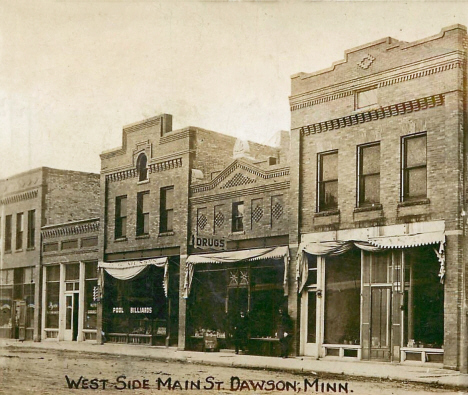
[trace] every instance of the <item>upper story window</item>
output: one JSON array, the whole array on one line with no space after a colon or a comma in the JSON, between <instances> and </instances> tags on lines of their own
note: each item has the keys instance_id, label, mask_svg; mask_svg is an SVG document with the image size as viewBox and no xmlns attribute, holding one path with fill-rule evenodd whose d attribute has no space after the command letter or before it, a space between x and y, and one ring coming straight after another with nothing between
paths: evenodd
<instances>
[{"instance_id":1,"label":"upper story window","mask_svg":"<svg viewBox=\"0 0 468 395\"><path fill-rule=\"evenodd\" d=\"M23 213L17 213L16 218L16 250L19 250L23 248L23 240L24 228L23 217L24 217Z\"/></svg>"},{"instance_id":2,"label":"upper story window","mask_svg":"<svg viewBox=\"0 0 468 395\"><path fill-rule=\"evenodd\" d=\"M377 96L377 88L370 88L372 89L368 89L361 91L357 92L355 96L355 109L359 109L376 105L378 103Z\"/></svg>"},{"instance_id":3,"label":"upper story window","mask_svg":"<svg viewBox=\"0 0 468 395\"><path fill-rule=\"evenodd\" d=\"M145 153L143 153L138 156L137 163L137 168L139 181L143 181L147 180L148 173L147 164L147 158Z\"/></svg>"},{"instance_id":4,"label":"upper story window","mask_svg":"<svg viewBox=\"0 0 468 395\"><path fill-rule=\"evenodd\" d=\"M361 207L380 203L380 143L375 143L367 145L358 146L358 206Z\"/></svg>"},{"instance_id":5,"label":"upper story window","mask_svg":"<svg viewBox=\"0 0 468 395\"><path fill-rule=\"evenodd\" d=\"M12 250L12 215L7 215L5 218L5 243L4 247L7 252Z\"/></svg>"},{"instance_id":6,"label":"upper story window","mask_svg":"<svg viewBox=\"0 0 468 395\"><path fill-rule=\"evenodd\" d=\"M232 232L234 232L243 231L244 227L243 228L244 207L244 203L242 200L241 202L237 202L233 203L232 208Z\"/></svg>"},{"instance_id":7,"label":"upper story window","mask_svg":"<svg viewBox=\"0 0 468 395\"><path fill-rule=\"evenodd\" d=\"M403 136L402 143L402 200L404 201L423 198L427 198L427 168L426 145L427 137L425 133L404 137Z\"/></svg>"},{"instance_id":8,"label":"upper story window","mask_svg":"<svg viewBox=\"0 0 468 395\"><path fill-rule=\"evenodd\" d=\"M174 206L173 202L174 196L174 186L169 187L161 188L160 197L160 231L161 233L173 231L173 222Z\"/></svg>"},{"instance_id":9,"label":"upper story window","mask_svg":"<svg viewBox=\"0 0 468 395\"><path fill-rule=\"evenodd\" d=\"M35 210L29 210L28 213L28 223L27 244L27 248L33 248L35 245Z\"/></svg>"},{"instance_id":10,"label":"upper story window","mask_svg":"<svg viewBox=\"0 0 468 395\"><path fill-rule=\"evenodd\" d=\"M319 212L324 211L334 210L338 208L338 151L331 151L333 152L319 153L318 156L318 186L317 184L318 200L317 198Z\"/></svg>"},{"instance_id":11,"label":"upper story window","mask_svg":"<svg viewBox=\"0 0 468 395\"><path fill-rule=\"evenodd\" d=\"M146 191L137 193L137 221L136 234L137 236L150 234L149 233L149 191Z\"/></svg>"},{"instance_id":12,"label":"upper story window","mask_svg":"<svg viewBox=\"0 0 468 395\"><path fill-rule=\"evenodd\" d=\"M127 213L127 196L120 196L116 198L115 211L115 239L126 237Z\"/></svg>"}]
</instances>

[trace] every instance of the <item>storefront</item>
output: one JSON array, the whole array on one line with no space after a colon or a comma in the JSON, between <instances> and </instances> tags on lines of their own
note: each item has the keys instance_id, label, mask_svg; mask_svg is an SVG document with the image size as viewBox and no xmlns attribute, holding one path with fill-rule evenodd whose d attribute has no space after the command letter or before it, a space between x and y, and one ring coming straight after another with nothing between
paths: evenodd
<instances>
[{"instance_id":1,"label":"storefront","mask_svg":"<svg viewBox=\"0 0 468 395\"><path fill-rule=\"evenodd\" d=\"M363 237L363 231L341 232L341 236L348 236L347 240L339 240L340 232L314 234L315 239L301 243L297 275L301 300L301 354L317 357L328 356L386 361L414 360L424 362L443 362L444 310L445 235L443 230L433 231L426 232ZM399 231L398 226L386 228L387 233Z\"/></svg>"},{"instance_id":2,"label":"storefront","mask_svg":"<svg viewBox=\"0 0 468 395\"><path fill-rule=\"evenodd\" d=\"M102 262L98 265L102 270L104 287L103 300L103 329L105 341L119 343L125 343L149 345L172 345L177 344L178 306L178 259L172 258L172 262L166 257L134 261L108 262Z\"/></svg>"},{"instance_id":3,"label":"storefront","mask_svg":"<svg viewBox=\"0 0 468 395\"><path fill-rule=\"evenodd\" d=\"M208 334L216 335L220 348L233 348L233 323L241 311L249 317L248 322L249 352L257 354L270 353L277 348L275 335L279 309L286 305L288 292L288 274L289 256L288 247L266 248L224 252L189 256L186 262L185 295L188 299L187 310L187 343L189 348L201 351L203 338Z\"/></svg>"},{"instance_id":4,"label":"storefront","mask_svg":"<svg viewBox=\"0 0 468 395\"><path fill-rule=\"evenodd\" d=\"M34 329L34 311L35 307L34 296L35 289L34 276L35 267L26 267L0 271L0 337L5 338L11 338L23 340L32 340Z\"/></svg>"},{"instance_id":5,"label":"storefront","mask_svg":"<svg viewBox=\"0 0 468 395\"><path fill-rule=\"evenodd\" d=\"M96 292L98 280L96 260L90 262L73 262L47 265L43 267L43 304L42 315L43 339L50 339L74 341L96 340L97 308Z\"/></svg>"}]
</instances>

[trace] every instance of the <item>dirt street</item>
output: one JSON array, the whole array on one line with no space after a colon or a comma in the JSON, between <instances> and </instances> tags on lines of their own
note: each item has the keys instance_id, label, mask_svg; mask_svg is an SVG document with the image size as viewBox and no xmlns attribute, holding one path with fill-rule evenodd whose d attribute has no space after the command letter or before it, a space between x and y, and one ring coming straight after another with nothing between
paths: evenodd
<instances>
[{"instance_id":1,"label":"dirt street","mask_svg":"<svg viewBox=\"0 0 468 395\"><path fill-rule=\"evenodd\" d=\"M433 386L386 381L365 381L340 377L317 375L302 376L288 373L199 365L191 363L177 363L151 359L78 352L67 352L52 350L29 350L6 347L0 351L0 394L68 394L72 393L141 394L157 393L168 394L223 394L242 393L246 394L293 393L305 392L310 394L321 393L349 393L355 395L425 394L430 393L463 394L459 391L440 388Z\"/></svg>"}]
</instances>

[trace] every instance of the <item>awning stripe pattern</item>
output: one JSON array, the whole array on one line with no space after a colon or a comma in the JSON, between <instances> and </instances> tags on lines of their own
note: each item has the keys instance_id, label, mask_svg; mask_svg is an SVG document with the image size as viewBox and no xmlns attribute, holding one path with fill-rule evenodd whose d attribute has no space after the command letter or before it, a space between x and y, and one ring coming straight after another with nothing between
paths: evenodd
<instances>
[{"instance_id":1,"label":"awning stripe pattern","mask_svg":"<svg viewBox=\"0 0 468 395\"><path fill-rule=\"evenodd\" d=\"M198 255L190 255L186 261L186 271L184 285L184 297L187 299L190 293L194 270L194 266L198 264L209 263L218 264L231 263L243 261L254 261L268 259L279 259L283 258L284 262L284 270L283 287L286 296L288 293L288 280L289 258L289 250L287 246L282 246L280 247L276 247L255 249L236 251L231 251Z\"/></svg>"},{"instance_id":2,"label":"awning stripe pattern","mask_svg":"<svg viewBox=\"0 0 468 395\"><path fill-rule=\"evenodd\" d=\"M427 245L439 244L439 250L434 249L440 264L439 278L442 284L444 280L445 270L445 231L439 231L437 232L430 232L392 236L388 236L370 237L366 240L328 241L320 241L305 243L301 243L298 250L298 260L296 268L296 278L298 282L298 292L301 293L308 279L308 260L306 254L321 256L335 256L343 254L355 246L356 247L366 251L375 252L382 251L386 249L394 249L409 248Z\"/></svg>"},{"instance_id":3,"label":"awning stripe pattern","mask_svg":"<svg viewBox=\"0 0 468 395\"><path fill-rule=\"evenodd\" d=\"M164 268L163 286L166 298L168 293L168 257L160 257L156 258L143 260L126 261L112 262L99 262L98 267L103 269L111 276L119 280L129 280L134 278L149 266L154 264L154 266Z\"/></svg>"}]
</instances>

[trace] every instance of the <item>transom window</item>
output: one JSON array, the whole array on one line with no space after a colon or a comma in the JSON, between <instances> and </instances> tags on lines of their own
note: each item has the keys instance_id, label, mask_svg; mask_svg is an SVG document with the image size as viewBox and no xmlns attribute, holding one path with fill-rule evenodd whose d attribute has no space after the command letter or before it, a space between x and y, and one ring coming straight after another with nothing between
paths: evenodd
<instances>
[{"instance_id":1,"label":"transom window","mask_svg":"<svg viewBox=\"0 0 468 395\"><path fill-rule=\"evenodd\" d=\"M427 198L427 168L426 145L427 138L426 133L405 137L402 140L403 159L402 164L402 200L404 201L423 198Z\"/></svg>"},{"instance_id":2,"label":"transom window","mask_svg":"<svg viewBox=\"0 0 468 395\"><path fill-rule=\"evenodd\" d=\"M338 151L331 151L333 152L322 153L318 154L318 211L326 211L338 209Z\"/></svg>"},{"instance_id":3,"label":"transom window","mask_svg":"<svg viewBox=\"0 0 468 395\"><path fill-rule=\"evenodd\" d=\"M380 203L380 143L369 144L371 145L358 146L358 206L361 207Z\"/></svg>"}]
</instances>

